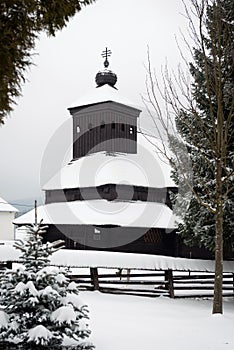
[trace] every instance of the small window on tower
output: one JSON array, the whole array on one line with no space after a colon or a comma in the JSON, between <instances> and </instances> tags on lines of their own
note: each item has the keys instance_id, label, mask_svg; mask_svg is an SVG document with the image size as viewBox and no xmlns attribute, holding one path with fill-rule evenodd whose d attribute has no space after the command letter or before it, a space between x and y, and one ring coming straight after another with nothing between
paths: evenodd
<instances>
[{"instance_id":1,"label":"small window on tower","mask_svg":"<svg viewBox=\"0 0 234 350\"><path fill-rule=\"evenodd\" d=\"M78 125L76 128L77 133L80 133L80 127Z\"/></svg>"},{"instance_id":2,"label":"small window on tower","mask_svg":"<svg viewBox=\"0 0 234 350\"><path fill-rule=\"evenodd\" d=\"M125 129L125 125L123 124L121 124L121 131L124 131Z\"/></svg>"},{"instance_id":3,"label":"small window on tower","mask_svg":"<svg viewBox=\"0 0 234 350\"><path fill-rule=\"evenodd\" d=\"M88 125L88 129L91 130L92 128L92 123L89 123Z\"/></svg>"},{"instance_id":4,"label":"small window on tower","mask_svg":"<svg viewBox=\"0 0 234 350\"><path fill-rule=\"evenodd\" d=\"M105 122L103 121L102 120L100 128L103 129L105 128Z\"/></svg>"},{"instance_id":5,"label":"small window on tower","mask_svg":"<svg viewBox=\"0 0 234 350\"><path fill-rule=\"evenodd\" d=\"M133 128L134 127L130 126L129 131L129 132L132 136L133 132Z\"/></svg>"},{"instance_id":6,"label":"small window on tower","mask_svg":"<svg viewBox=\"0 0 234 350\"><path fill-rule=\"evenodd\" d=\"M111 125L112 129L115 129L115 123L113 121Z\"/></svg>"}]
</instances>

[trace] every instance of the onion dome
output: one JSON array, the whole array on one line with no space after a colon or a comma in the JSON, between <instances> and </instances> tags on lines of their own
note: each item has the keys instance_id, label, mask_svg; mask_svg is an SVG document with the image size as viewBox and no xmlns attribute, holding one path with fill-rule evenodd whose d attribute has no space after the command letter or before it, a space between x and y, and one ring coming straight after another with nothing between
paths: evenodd
<instances>
[{"instance_id":1,"label":"onion dome","mask_svg":"<svg viewBox=\"0 0 234 350\"><path fill-rule=\"evenodd\" d=\"M105 69L101 71L99 71L96 75L95 82L96 80L97 87L100 87L106 84L116 89L115 85L117 81L117 76L115 73L108 69L109 63L108 58L111 54L111 51L106 48L106 50L102 52L102 57L105 58L104 65Z\"/></svg>"},{"instance_id":2,"label":"onion dome","mask_svg":"<svg viewBox=\"0 0 234 350\"><path fill-rule=\"evenodd\" d=\"M103 85L107 84L112 87L116 89L115 85L117 81L117 75L110 70L102 70L104 71L99 71L96 75L95 82L96 80L97 87L103 86Z\"/></svg>"}]
</instances>

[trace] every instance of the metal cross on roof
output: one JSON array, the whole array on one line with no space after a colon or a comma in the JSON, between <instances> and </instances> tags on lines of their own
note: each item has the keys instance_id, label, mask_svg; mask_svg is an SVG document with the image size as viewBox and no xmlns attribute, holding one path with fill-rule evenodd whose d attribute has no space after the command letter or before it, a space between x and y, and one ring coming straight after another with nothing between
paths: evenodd
<instances>
[{"instance_id":1,"label":"metal cross on roof","mask_svg":"<svg viewBox=\"0 0 234 350\"><path fill-rule=\"evenodd\" d=\"M102 52L102 57L105 58L104 65L106 69L109 65L108 57L112 54L111 50L108 50L106 47L105 51Z\"/></svg>"}]
</instances>

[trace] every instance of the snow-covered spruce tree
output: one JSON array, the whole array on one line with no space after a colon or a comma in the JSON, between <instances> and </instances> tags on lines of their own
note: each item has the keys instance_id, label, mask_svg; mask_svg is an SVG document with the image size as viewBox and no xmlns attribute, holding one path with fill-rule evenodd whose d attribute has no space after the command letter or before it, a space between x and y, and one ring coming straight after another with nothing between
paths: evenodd
<instances>
[{"instance_id":1,"label":"snow-covered spruce tree","mask_svg":"<svg viewBox=\"0 0 234 350\"><path fill-rule=\"evenodd\" d=\"M233 0L192 0L183 2L189 23L190 36L193 40L193 48L184 36L184 42L189 48L189 53L193 56L190 64L184 52L184 48L180 50L183 61L190 70L189 78L186 70L179 66L177 75L169 72L167 66L161 85L152 71L149 59L147 87L148 97L147 101L156 113L155 124L160 123L169 140L173 156L165 148L164 134L159 134L164 147L157 148L171 163L174 173L174 177L179 185L179 192L174 206L183 219L185 213L183 201L188 203L189 193L192 194L192 201L185 219L184 226L179 227L188 240L202 240L202 244L210 249L214 246L215 264L215 271L213 313L223 313L222 291L223 269L223 248L226 242L230 247L233 243L233 182L234 170L233 161L234 157L233 146L234 115L233 110L234 106L233 69L234 29L233 25L234 17ZM184 163L184 159L189 160L192 169ZM190 157L184 157L184 148L189 153ZM182 209L180 214L178 203L182 203ZM176 119L177 130L175 130L174 115ZM182 191L186 185L189 191ZM191 175L191 169L193 173L193 179ZM179 148L180 142L183 147Z\"/></svg>"},{"instance_id":2,"label":"snow-covered spruce tree","mask_svg":"<svg viewBox=\"0 0 234 350\"><path fill-rule=\"evenodd\" d=\"M217 160L217 154L215 154L215 143L217 139L215 135L214 125L218 125L218 113L222 111L222 124L220 125L223 140L223 154L221 175L224 181L221 187L223 211L223 234L224 256L230 257L234 250L234 192L228 190L232 187L231 180L227 177L231 172L233 165L234 136L233 132L234 122L230 122L233 111L233 57L234 43L233 26L234 14L233 1L229 0L213 1L206 9L206 16L203 23L206 27L206 36L203 31L203 44L195 48L193 54L194 62L190 64L190 72L193 78L192 91L193 98L196 103L196 108L189 112L182 110L176 116L177 129L182 137L186 142L193 169L193 184L195 192L192 197L189 207L186 212L177 213L183 218L183 222L179 226L179 232L189 246L197 245L204 247L215 253L216 214L200 204L197 197L204 203L209 203L214 209L217 204L216 188ZM176 170L173 174L174 179L177 184L182 180ZM225 131L226 123L230 124Z\"/></svg>"},{"instance_id":3,"label":"snow-covered spruce tree","mask_svg":"<svg viewBox=\"0 0 234 350\"><path fill-rule=\"evenodd\" d=\"M228 253L233 252L234 235L233 230L234 226L233 219L233 185L234 137L233 133L234 127L234 115L233 111L234 103L233 66L234 36L233 22L234 18L233 0L196 0L192 3L193 7L193 16L187 8L187 13L194 36L193 61L190 65L190 72L193 80L188 99L188 107L181 106L177 111L176 116L177 130L187 146L192 164L194 176L193 182L190 186L193 197L188 211L185 216L184 225L180 225L180 231L187 240L196 241L200 240L200 244L214 250L215 260L215 271L213 313L223 313L222 292L223 266L224 247ZM184 175L177 171L177 157L174 168L181 180L185 181ZM192 18L195 13L198 21L198 29L196 33L194 23Z\"/></svg>"},{"instance_id":4,"label":"snow-covered spruce tree","mask_svg":"<svg viewBox=\"0 0 234 350\"><path fill-rule=\"evenodd\" d=\"M1 307L0 316L0 344L5 350L9 346L14 345L16 349L66 349L89 350L94 348L92 344L87 341L90 332L87 325L88 315L87 307L82 302L78 294L78 288L76 282L70 282L67 275L68 271L57 267L51 267L49 264L49 257L52 253L61 248L61 241L43 244L41 236L45 230L41 223L28 226L30 237L27 242L19 243L15 244L16 248L21 250L22 254L20 259L23 266L13 270L8 270L2 273L0 279L1 286L0 293L0 303Z\"/></svg>"}]
</instances>

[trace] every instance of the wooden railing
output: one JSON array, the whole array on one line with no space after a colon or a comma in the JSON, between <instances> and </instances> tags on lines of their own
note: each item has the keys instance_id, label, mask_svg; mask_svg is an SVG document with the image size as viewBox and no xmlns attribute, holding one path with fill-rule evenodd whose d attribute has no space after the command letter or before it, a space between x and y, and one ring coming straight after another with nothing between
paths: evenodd
<instances>
[{"instance_id":1,"label":"wooden railing","mask_svg":"<svg viewBox=\"0 0 234 350\"><path fill-rule=\"evenodd\" d=\"M97 268L90 268L90 274L70 275L71 279L77 282L80 286L80 290L98 290L103 293L122 294L126 294L151 297L156 297L161 295L173 298L200 297L213 297L214 279L214 273L202 272L191 272L173 271L170 269L163 271L144 271L126 270L124 275L122 270L120 270L115 273L99 273ZM223 273L223 295L229 297L234 296L234 273Z\"/></svg>"},{"instance_id":2,"label":"wooden railing","mask_svg":"<svg viewBox=\"0 0 234 350\"><path fill-rule=\"evenodd\" d=\"M121 294L133 295L149 297L166 296L173 298L204 297L213 297L214 281L214 273L208 272L182 271L175 271L171 269L157 271L147 270L120 269L110 270L102 268L93 267L89 269L89 273L80 273L83 268L79 268L79 274L70 274L71 280L76 281L79 285L80 290L97 290L104 293ZM223 273L223 296L228 297L234 297L234 272ZM0 270L7 268L12 269L12 262L2 262L0 265Z\"/></svg>"}]
</instances>

